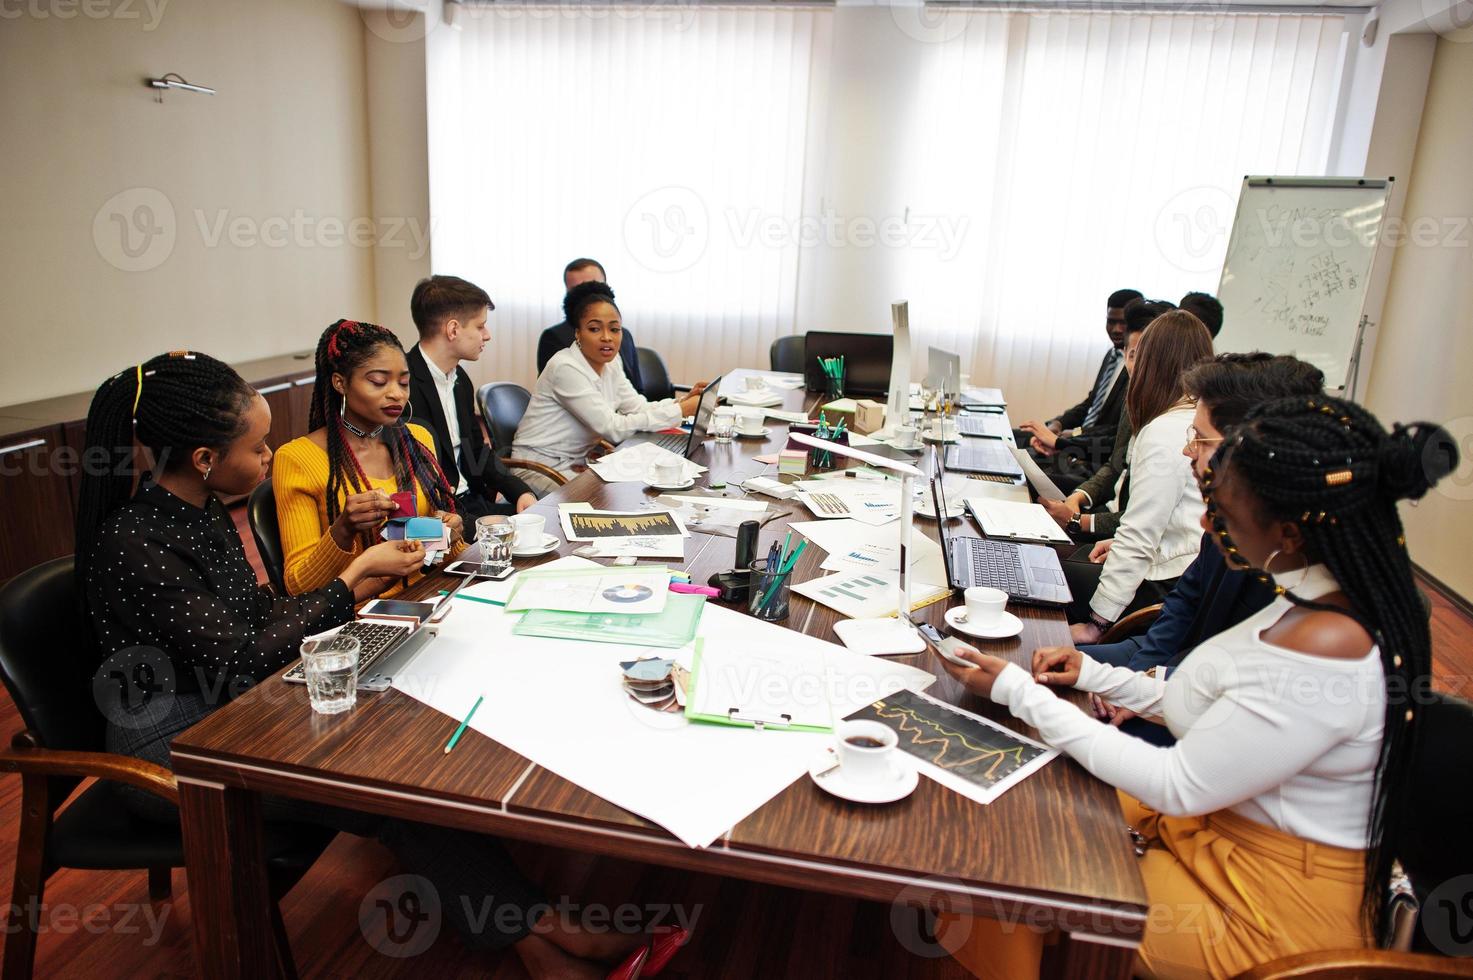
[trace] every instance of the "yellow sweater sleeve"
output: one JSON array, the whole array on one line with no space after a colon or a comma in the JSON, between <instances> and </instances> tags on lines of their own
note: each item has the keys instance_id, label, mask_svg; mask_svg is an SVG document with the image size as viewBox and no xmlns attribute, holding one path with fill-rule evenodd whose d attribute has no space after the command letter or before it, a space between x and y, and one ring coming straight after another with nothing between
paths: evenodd
<instances>
[{"instance_id":1,"label":"yellow sweater sleeve","mask_svg":"<svg viewBox=\"0 0 1473 980\"><path fill-rule=\"evenodd\" d=\"M328 465L326 453L304 436L284 445L276 455L273 470L273 486L284 558L284 576L286 587L291 594L300 594L324 587L345 570L361 550L361 543L355 539L352 551L341 550L331 535L326 515L326 492Z\"/></svg>"}]
</instances>

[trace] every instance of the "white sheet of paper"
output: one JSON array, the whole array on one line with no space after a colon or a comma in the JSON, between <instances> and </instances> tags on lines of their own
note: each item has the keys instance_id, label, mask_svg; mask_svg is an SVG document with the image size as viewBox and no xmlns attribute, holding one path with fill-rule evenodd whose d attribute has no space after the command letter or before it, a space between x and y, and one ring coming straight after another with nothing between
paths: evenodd
<instances>
[{"instance_id":1,"label":"white sheet of paper","mask_svg":"<svg viewBox=\"0 0 1473 980\"><path fill-rule=\"evenodd\" d=\"M578 550L593 558L607 558L626 557L684 559L685 538L673 535L659 536L642 536L619 538L608 538L592 541Z\"/></svg>"},{"instance_id":2,"label":"white sheet of paper","mask_svg":"<svg viewBox=\"0 0 1473 980\"><path fill-rule=\"evenodd\" d=\"M1038 465L1032 456L1026 449L1013 447L1012 451L1022 468L1026 479L1042 499L1061 501L1065 499L1065 495L1052 480Z\"/></svg>"},{"instance_id":3,"label":"white sheet of paper","mask_svg":"<svg viewBox=\"0 0 1473 980\"><path fill-rule=\"evenodd\" d=\"M625 614L654 614L663 610L669 593L669 572L663 569L646 570L639 567L607 569L601 567L596 570L560 570L548 572L538 569L521 574L506 607L509 612L537 609L571 612Z\"/></svg>"},{"instance_id":4,"label":"white sheet of paper","mask_svg":"<svg viewBox=\"0 0 1473 980\"><path fill-rule=\"evenodd\" d=\"M680 463L684 479L694 478L706 471L706 467L692 462L679 454L652 443L643 443L625 448L620 448L589 464L589 468L607 482L648 482L652 476L655 463L659 461Z\"/></svg>"},{"instance_id":5,"label":"white sheet of paper","mask_svg":"<svg viewBox=\"0 0 1473 980\"><path fill-rule=\"evenodd\" d=\"M835 574L805 581L792 587L792 591L834 609L850 619L882 618L895 615L898 609L898 574L890 572L868 571L843 571ZM946 588L912 581L910 598L913 608L927 603L950 591Z\"/></svg>"},{"instance_id":6,"label":"white sheet of paper","mask_svg":"<svg viewBox=\"0 0 1473 980\"><path fill-rule=\"evenodd\" d=\"M785 399L782 393L768 388L764 388L753 391L734 391L722 394L730 404L743 407L769 407L782 405Z\"/></svg>"},{"instance_id":7,"label":"white sheet of paper","mask_svg":"<svg viewBox=\"0 0 1473 980\"><path fill-rule=\"evenodd\" d=\"M781 410L774 407L767 407L765 414L769 418L789 423L802 423L808 421L808 416L806 412L793 410Z\"/></svg>"},{"instance_id":8,"label":"white sheet of paper","mask_svg":"<svg viewBox=\"0 0 1473 980\"><path fill-rule=\"evenodd\" d=\"M511 634L518 617L483 603L465 602L445 622L438 637L395 679L395 688L458 722L480 694L486 699L469 726L592 793L660 825L690 847L705 847L804 774L833 736L807 732L758 732L745 728L687 723L683 715L657 713L634 703L621 689L619 662L661 651L626 645L581 643ZM708 603L698 634L736 648L801 648L822 650L834 718L839 718L899 689L923 690L936 680L931 673L886 660L858 655L835 645ZM691 652L687 647L675 657L689 668ZM439 744L425 750L440 754Z\"/></svg>"},{"instance_id":9,"label":"white sheet of paper","mask_svg":"<svg viewBox=\"0 0 1473 980\"><path fill-rule=\"evenodd\" d=\"M793 485L799 490L799 500L817 517L824 519L853 519L869 525L884 525L896 520L900 513L900 486L897 482L850 479L845 480L799 481Z\"/></svg>"},{"instance_id":10,"label":"white sheet of paper","mask_svg":"<svg viewBox=\"0 0 1473 980\"><path fill-rule=\"evenodd\" d=\"M967 503L987 536L1028 541L1044 541L1069 543L1070 539L1041 505L1030 503L1022 503L977 497L968 497Z\"/></svg>"}]
</instances>

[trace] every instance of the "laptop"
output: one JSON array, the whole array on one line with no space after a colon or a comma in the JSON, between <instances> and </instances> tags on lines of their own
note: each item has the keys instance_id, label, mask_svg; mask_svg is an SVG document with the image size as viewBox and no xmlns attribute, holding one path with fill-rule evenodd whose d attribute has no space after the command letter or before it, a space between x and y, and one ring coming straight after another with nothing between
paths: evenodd
<instances>
[{"instance_id":1,"label":"laptop","mask_svg":"<svg viewBox=\"0 0 1473 980\"><path fill-rule=\"evenodd\" d=\"M1024 476L1022 467L1014 456L1010 446L998 439L974 439L963 440L946 448L945 465L947 469L963 472L975 473L990 477L997 477L1020 483Z\"/></svg>"},{"instance_id":2,"label":"laptop","mask_svg":"<svg viewBox=\"0 0 1473 980\"><path fill-rule=\"evenodd\" d=\"M1031 604L1058 606L1067 605L1072 599L1058 556L1053 549L1045 546L998 541L967 535L950 535L947 529L948 521L937 522L948 584L957 589L984 586L1000 589L1012 599ZM936 513L945 514L944 477L932 477L930 485Z\"/></svg>"},{"instance_id":3,"label":"laptop","mask_svg":"<svg viewBox=\"0 0 1473 980\"><path fill-rule=\"evenodd\" d=\"M826 381L819 359L843 355L845 359L845 394L849 396L873 396L888 397L894 348L894 337L890 334L871 334L818 331L809 331L805 336L804 359L805 387L811 391L825 391Z\"/></svg>"},{"instance_id":4,"label":"laptop","mask_svg":"<svg viewBox=\"0 0 1473 980\"><path fill-rule=\"evenodd\" d=\"M1007 403L1000 389L993 387L979 388L973 387L962 391L958 402L962 408L969 411L998 412L1004 412Z\"/></svg>"},{"instance_id":5,"label":"laptop","mask_svg":"<svg viewBox=\"0 0 1473 980\"><path fill-rule=\"evenodd\" d=\"M964 436L1003 440L1011 440L1012 430L1005 415L977 413L960 413L957 418L960 435Z\"/></svg>"},{"instance_id":6,"label":"laptop","mask_svg":"<svg viewBox=\"0 0 1473 980\"><path fill-rule=\"evenodd\" d=\"M700 396L689 432L638 433L621 442L620 448L651 443L690 459L704 441L711 417L717 407L721 377L719 376L709 383Z\"/></svg>"}]
</instances>

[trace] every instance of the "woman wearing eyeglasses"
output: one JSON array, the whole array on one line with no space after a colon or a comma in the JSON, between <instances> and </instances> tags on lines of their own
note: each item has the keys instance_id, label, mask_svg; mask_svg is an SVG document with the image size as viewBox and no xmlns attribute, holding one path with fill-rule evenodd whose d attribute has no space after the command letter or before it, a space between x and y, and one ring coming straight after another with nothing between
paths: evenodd
<instances>
[{"instance_id":1,"label":"woman wearing eyeglasses","mask_svg":"<svg viewBox=\"0 0 1473 980\"><path fill-rule=\"evenodd\" d=\"M1074 600L1068 611L1074 643L1096 643L1113 622L1135 609L1161 601L1197 555L1200 542L1200 518L1204 507L1190 463L1182 454L1194 414L1194 404L1184 391L1181 378L1189 367L1212 356L1211 335L1193 314L1175 309L1152 320L1145 330L1128 338L1126 364L1130 379L1126 399L1127 417L1134 433L1128 454L1127 482L1116 536L1095 545L1086 561L1063 562Z\"/></svg>"}]
</instances>

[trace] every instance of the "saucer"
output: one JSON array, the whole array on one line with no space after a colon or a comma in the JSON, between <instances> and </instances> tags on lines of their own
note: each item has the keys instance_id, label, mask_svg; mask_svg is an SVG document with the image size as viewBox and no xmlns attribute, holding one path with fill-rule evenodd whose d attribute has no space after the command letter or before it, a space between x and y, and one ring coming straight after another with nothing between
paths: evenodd
<instances>
[{"instance_id":1,"label":"saucer","mask_svg":"<svg viewBox=\"0 0 1473 980\"><path fill-rule=\"evenodd\" d=\"M765 438L772 432L771 427L764 427L759 431L748 431L736 429L734 435L738 438Z\"/></svg>"},{"instance_id":2,"label":"saucer","mask_svg":"<svg viewBox=\"0 0 1473 980\"><path fill-rule=\"evenodd\" d=\"M683 480L678 480L673 483L667 483L659 482L658 478L651 474L646 479L647 486L654 489L662 491L676 491L688 489L694 486L695 482L695 477L689 477Z\"/></svg>"},{"instance_id":3,"label":"saucer","mask_svg":"<svg viewBox=\"0 0 1473 980\"><path fill-rule=\"evenodd\" d=\"M934 503L928 494L916 500L913 509L913 513L926 519L935 520ZM960 500L948 500L946 506L946 516L948 520L964 516L965 512L965 502Z\"/></svg>"},{"instance_id":4,"label":"saucer","mask_svg":"<svg viewBox=\"0 0 1473 980\"><path fill-rule=\"evenodd\" d=\"M1023 621L1016 616L1004 610L998 623L989 629L981 629L962 620L966 611L963 605L945 611L944 617L946 624L958 633L977 638L988 639L1006 639L1020 634L1023 629Z\"/></svg>"},{"instance_id":5,"label":"saucer","mask_svg":"<svg viewBox=\"0 0 1473 980\"><path fill-rule=\"evenodd\" d=\"M512 553L513 557L521 558L536 557L547 554L556 549L560 545L560 540L556 535L544 533L542 545L538 547L528 548L519 548L514 546Z\"/></svg>"},{"instance_id":6,"label":"saucer","mask_svg":"<svg viewBox=\"0 0 1473 980\"><path fill-rule=\"evenodd\" d=\"M809 774L814 783L830 794L852 802L873 804L894 802L909 796L919 784L919 773L914 767L902 761L897 761L892 765L896 775L889 781L868 781L857 783L844 779L842 767L830 768L836 760L835 749L830 745L823 751L810 768Z\"/></svg>"},{"instance_id":7,"label":"saucer","mask_svg":"<svg viewBox=\"0 0 1473 980\"><path fill-rule=\"evenodd\" d=\"M923 442L926 444L955 444L960 442L960 434L956 433L942 437L938 437L928 433L923 436Z\"/></svg>"}]
</instances>

